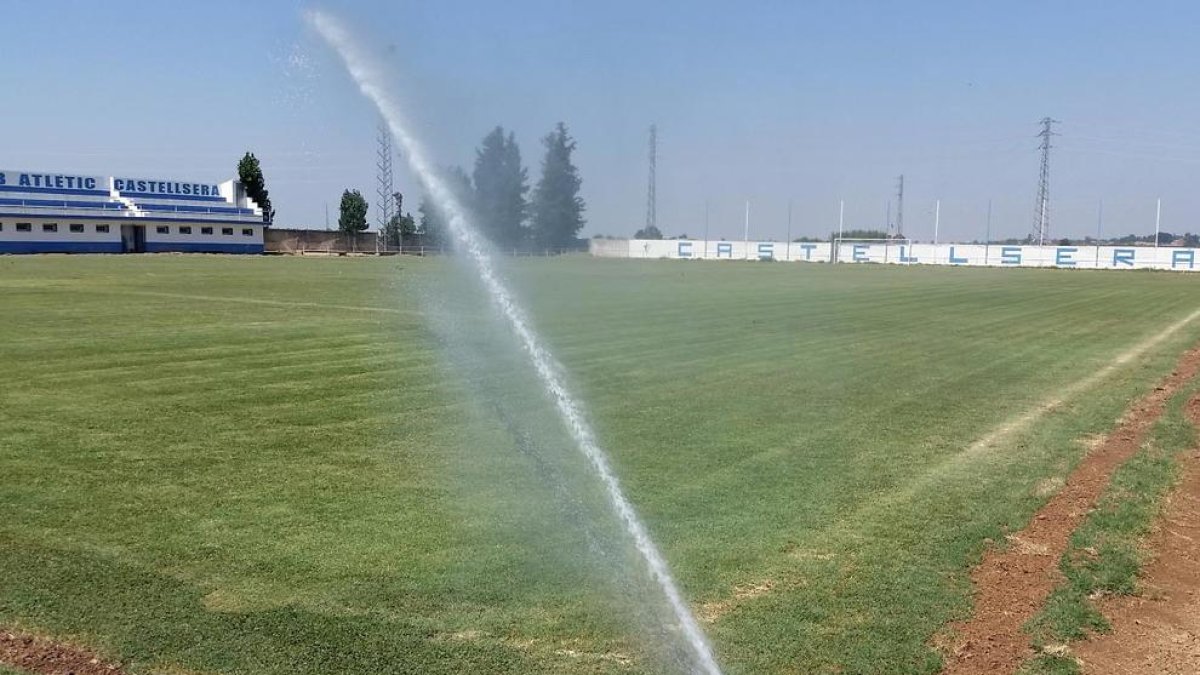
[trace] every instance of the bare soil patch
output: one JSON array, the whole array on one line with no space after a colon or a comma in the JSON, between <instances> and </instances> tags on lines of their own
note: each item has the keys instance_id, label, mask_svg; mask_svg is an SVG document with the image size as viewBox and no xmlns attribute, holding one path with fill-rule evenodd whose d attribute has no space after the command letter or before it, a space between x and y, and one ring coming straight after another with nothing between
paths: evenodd
<instances>
[{"instance_id":1,"label":"bare soil patch","mask_svg":"<svg viewBox=\"0 0 1200 675\"><path fill-rule=\"evenodd\" d=\"M1147 547L1156 557L1142 569L1139 595L1101 599L1097 605L1113 627L1112 633L1095 636L1076 645L1073 650L1087 673L1142 673L1189 674L1200 673L1200 450L1194 450L1184 459L1181 483L1169 497L1156 530L1147 540ZM1200 397L1189 401L1188 417L1200 427Z\"/></svg>"},{"instance_id":2,"label":"bare soil patch","mask_svg":"<svg viewBox=\"0 0 1200 675\"><path fill-rule=\"evenodd\" d=\"M706 623L713 623L741 602L764 595L772 591L776 585L774 581L768 579L757 583L735 587L733 597L724 601L717 601L706 603L700 607L697 613L699 618Z\"/></svg>"},{"instance_id":3,"label":"bare soil patch","mask_svg":"<svg viewBox=\"0 0 1200 675\"><path fill-rule=\"evenodd\" d=\"M89 650L27 633L0 628L0 662L19 669L42 675L125 675L125 671L118 665L106 662Z\"/></svg>"},{"instance_id":4,"label":"bare soil patch","mask_svg":"<svg viewBox=\"0 0 1200 675\"><path fill-rule=\"evenodd\" d=\"M1151 392L1133 404L1114 430L1084 458L1062 487L1035 515L1027 527L1010 539L1018 545L988 551L971 575L976 592L974 616L952 626L953 643L946 653L945 673L960 675L1004 673L1014 673L1034 652L1030 638L1021 628L1043 605L1049 594L1063 580L1057 564L1066 549L1071 534L1095 505L1114 471L1137 452L1149 428L1162 414L1168 400L1200 370L1200 348L1193 348L1184 354L1171 374Z\"/></svg>"}]
</instances>

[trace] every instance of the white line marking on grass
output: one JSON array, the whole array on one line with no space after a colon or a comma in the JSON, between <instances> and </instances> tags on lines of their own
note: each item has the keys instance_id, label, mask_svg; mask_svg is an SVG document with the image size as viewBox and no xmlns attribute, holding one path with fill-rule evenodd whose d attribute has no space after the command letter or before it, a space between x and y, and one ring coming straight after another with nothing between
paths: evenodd
<instances>
[{"instance_id":1,"label":"white line marking on grass","mask_svg":"<svg viewBox=\"0 0 1200 675\"><path fill-rule=\"evenodd\" d=\"M198 295L164 292L117 289L110 290L104 289L89 288L84 290L90 292L119 295L129 295L193 300L209 302L236 303L291 308L324 309L378 313L403 314L416 313L411 310L395 308L330 304L312 302L275 300L243 297Z\"/></svg>"},{"instance_id":2,"label":"white line marking on grass","mask_svg":"<svg viewBox=\"0 0 1200 675\"><path fill-rule=\"evenodd\" d=\"M1160 344L1200 316L1199 308L1182 319L1127 349L1097 371L1059 390L1056 394L1027 411L1001 423L962 451L958 452L918 474L894 490L862 504L851 512L829 523L825 531L829 533L845 532L847 523L858 524L870 521L869 513L889 509L908 500L950 471L958 468L1016 434L1026 430L1037 420L1074 397L1097 385L1120 368L1133 361ZM715 621L738 605L768 594L770 590L752 597L738 597L736 585L731 597L708 603L707 608L720 608L710 614L709 621ZM787 570L776 570L776 586L786 583Z\"/></svg>"},{"instance_id":3,"label":"white line marking on grass","mask_svg":"<svg viewBox=\"0 0 1200 675\"><path fill-rule=\"evenodd\" d=\"M1069 400L1098 384L1120 368L1138 358L1158 345L1200 316L1200 308L1160 332L1145 339L1118 355L1110 362L1090 375L1075 382L1058 391L1055 395L1029 410L1013 418L1002 423L970 445L965 451L951 460L970 456L995 446L1010 436L1027 428L1034 422L1045 414L1059 407Z\"/></svg>"},{"instance_id":4,"label":"white line marking on grass","mask_svg":"<svg viewBox=\"0 0 1200 675\"><path fill-rule=\"evenodd\" d=\"M1134 345L1118 355L1110 362L1090 375L1068 385L1031 409L1003 422L962 450L931 466L890 493L864 504L851 515L849 522L862 521L866 512L890 508L911 498L946 474L962 469L965 465L1018 434L1025 431L1046 414L1061 406L1069 400L1096 386L1119 369L1157 346L1191 322L1200 317L1199 308L1182 319Z\"/></svg>"}]
</instances>

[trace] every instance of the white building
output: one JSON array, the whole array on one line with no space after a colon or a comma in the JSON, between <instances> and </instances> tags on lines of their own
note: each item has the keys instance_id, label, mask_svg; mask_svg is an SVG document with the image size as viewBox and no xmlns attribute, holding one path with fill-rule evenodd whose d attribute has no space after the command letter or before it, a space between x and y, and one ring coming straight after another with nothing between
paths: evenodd
<instances>
[{"instance_id":1,"label":"white building","mask_svg":"<svg viewBox=\"0 0 1200 675\"><path fill-rule=\"evenodd\" d=\"M246 196L242 184L232 180L219 184L170 180L87 176L19 171L0 171L0 253L107 253L166 252L263 253L265 223L261 208Z\"/></svg>"}]
</instances>

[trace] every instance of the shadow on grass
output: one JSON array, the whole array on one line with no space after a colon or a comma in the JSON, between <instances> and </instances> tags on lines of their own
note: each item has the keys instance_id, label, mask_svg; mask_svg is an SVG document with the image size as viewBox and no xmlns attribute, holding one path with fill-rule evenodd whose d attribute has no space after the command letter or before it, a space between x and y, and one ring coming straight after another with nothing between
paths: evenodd
<instances>
[{"instance_id":1,"label":"shadow on grass","mask_svg":"<svg viewBox=\"0 0 1200 675\"><path fill-rule=\"evenodd\" d=\"M521 673L545 670L516 647L462 640L436 640L429 629L405 621L359 616L334 616L289 606L250 612L213 612L203 606L204 591L171 577L92 554L61 550L0 534L0 568L7 572L0 586L0 624L20 619L20 628L34 632L51 632L50 636L85 643L136 673L167 667L185 672L296 673L367 672L376 673Z\"/></svg>"}]
</instances>

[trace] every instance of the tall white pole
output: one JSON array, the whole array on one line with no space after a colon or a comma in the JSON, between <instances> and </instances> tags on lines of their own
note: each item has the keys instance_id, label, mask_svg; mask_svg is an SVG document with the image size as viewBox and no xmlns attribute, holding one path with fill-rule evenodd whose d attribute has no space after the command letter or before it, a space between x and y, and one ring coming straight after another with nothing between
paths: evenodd
<instances>
[{"instance_id":1,"label":"tall white pole","mask_svg":"<svg viewBox=\"0 0 1200 675\"><path fill-rule=\"evenodd\" d=\"M1155 240L1154 244L1157 249L1159 245L1160 221L1161 217L1161 198L1157 199L1155 229Z\"/></svg>"},{"instance_id":2,"label":"tall white pole","mask_svg":"<svg viewBox=\"0 0 1200 675\"><path fill-rule=\"evenodd\" d=\"M990 248L992 214L992 201L990 198L988 201L986 223L985 246L985 251L984 266L988 264Z\"/></svg>"},{"instance_id":3,"label":"tall white pole","mask_svg":"<svg viewBox=\"0 0 1200 675\"><path fill-rule=\"evenodd\" d=\"M843 235L844 227L844 208L845 204L843 199L840 202L839 215L839 219L838 238L841 239Z\"/></svg>"},{"instance_id":4,"label":"tall white pole","mask_svg":"<svg viewBox=\"0 0 1200 675\"><path fill-rule=\"evenodd\" d=\"M936 201L935 210L935 216L934 243L935 247L938 243L939 238L940 218L940 199Z\"/></svg>"},{"instance_id":5,"label":"tall white pole","mask_svg":"<svg viewBox=\"0 0 1200 675\"><path fill-rule=\"evenodd\" d=\"M744 250L746 258L750 259L750 252L748 246L748 238L750 215L750 203L748 199L745 204L744 235Z\"/></svg>"},{"instance_id":6,"label":"tall white pole","mask_svg":"<svg viewBox=\"0 0 1200 675\"><path fill-rule=\"evenodd\" d=\"M791 232L792 228L792 216L793 206L792 201L790 198L788 202L787 227L786 258L789 263L791 261L790 252L790 247L792 240Z\"/></svg>"},{"instance_id":7,"label":"tall white pole","mask_svg":"<svg viewBox=\"0 0 1200 675\"><path fill-rule=\"evenodd\" d=\"M709 215L709 202L706 198L705 203L705 223L704 246L704 253L703 257L707 259L708 244L709 238L709 224L710 220Z\"/></svg>"}]
</instances>

